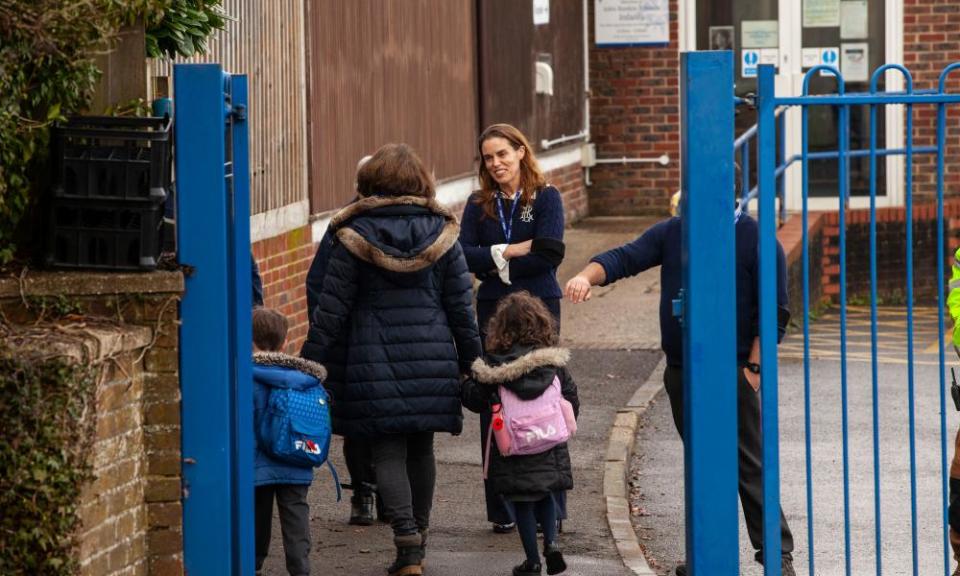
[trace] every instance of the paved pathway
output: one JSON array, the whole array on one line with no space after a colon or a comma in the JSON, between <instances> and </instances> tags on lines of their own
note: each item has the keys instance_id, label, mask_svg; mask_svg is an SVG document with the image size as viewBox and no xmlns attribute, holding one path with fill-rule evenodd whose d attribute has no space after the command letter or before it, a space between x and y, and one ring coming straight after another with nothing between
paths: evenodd
<instances>
[{"instance_id":1,"label":"paved pathway","mask_svg":"<svg viewBox=\"0 0 960 576\"><path fill-rule=\"evenodd\" d=\"M573 349L572 372L580 389L582 408L578 435L571 445L576 487L568 499L569 515L561 541L567 553L570 575L630 576L619 557L609 531L602 492L602 473L608 435L617 409L625 405L637 387L642 384L660 359L657 318L659 275L654 271L597 291L597 297L586 305L563 307L562 329L564 344ZM467 413L463 436L437 435L438 477L426 574L442 576L484 576L506 573L523 558L518 535L492 535L484 514L481 478L478 417ZM382 524L363 529L348 526L349 502L335 503L335 494L329 474L321 468L308 496L311 504L314 574L383 575L393 553L390 529ZM652 220L614 218L588 220L566 231L568 254L558 276L564 282L586 263L590 255L635 238ZM284 575L279 528L275 520L272 553L265 567L265 575ZM338 441L332 450L334 463L346 475Z\"/></svg>"},{"instance_id":2,"label":"paved pathway","mask_svg":"<svg viewBox=\"0 0 960 576\"><path fill-rule=\"evenodd\" d=\"M844 575L844 516L838 315L833 309L811 326L811 384L813 456L813 545L816 575ZM882 560L883 574L912 574L911 503L905 324L903 310L881 309L881 338L879 375ZM683 557L683 469L681 444L673 428L666 396L661 393L657 404L647 412L638 431L636 456L633 463L634 523L648 554L663 575ZM935 309L919 309L916 314L915 337L917 356L915 367L918 574L943 574L940 403ZM848 392L850 503L850 542L852 574L876 574L871 373L869 357L869 309L852 308L849 319ZM793 332L781 346L780 399L782 502L796 540L798 572L807 573L810 543L808 538L803 404L802 333ZM755 563L741 518L741 574L756 575L763 573ZM947 398L948 458L952 455L952 438L960 419ZM947 356L947 362L957 364L954 356Z\"/></svg>"}]
</instances>

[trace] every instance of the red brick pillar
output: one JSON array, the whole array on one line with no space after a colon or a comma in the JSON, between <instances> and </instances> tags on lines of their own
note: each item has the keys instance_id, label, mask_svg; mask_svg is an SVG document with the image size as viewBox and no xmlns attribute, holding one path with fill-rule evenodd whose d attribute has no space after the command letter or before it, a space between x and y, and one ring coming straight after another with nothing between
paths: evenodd
<instances>
[{"instance_id":1,"label":"red brick pillar","mask_svg":"<svg viewBox=\"0 0 960 576\"><path fill-rule=\"evenodd\" d=\"M592 185L588 190L590 215L666 215L669 210L669 197L680 187L679 97L679 41L677 0L670 0L670 43L660 47L596 48L594 33L594 2L589 2L591 118L591 137L596 145L598 158L625 157L651 158L665 154L670 157L670 164L666 166L654 163L597 165L590 173Z\"/></svg>"}]
</instances>

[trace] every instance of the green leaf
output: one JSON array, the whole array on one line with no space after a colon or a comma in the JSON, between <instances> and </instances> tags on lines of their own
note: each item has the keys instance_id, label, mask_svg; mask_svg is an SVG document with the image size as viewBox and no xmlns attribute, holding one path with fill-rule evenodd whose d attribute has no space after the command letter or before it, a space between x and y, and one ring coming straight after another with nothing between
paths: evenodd
<instances>
[{"instance_id":1,"label":"green leaf","mask_svg":"<svg viewBox=\"0 0 960 576\"><path fill-rule=\"evenodd\" d=\"M60 118L60 112L61 106L59 101L51 106L48 110L47 115L47 120L50 121L56 120Z\"/></svg>"}]
</instances>

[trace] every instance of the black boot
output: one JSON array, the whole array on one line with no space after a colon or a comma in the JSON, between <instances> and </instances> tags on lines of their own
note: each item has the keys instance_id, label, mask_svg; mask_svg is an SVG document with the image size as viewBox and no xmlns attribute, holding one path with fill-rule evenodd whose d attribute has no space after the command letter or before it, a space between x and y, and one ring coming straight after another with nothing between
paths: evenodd
<instances>
[{"instance_id":1,"label":"black boot","mask_svg":"<svg viewBox=\"0 0 960 576\"><path fill-rule=\"evenodd\" d=\"M546 566L546 571L548 575L555 575L564 572L567 568L562 552L556 543L544 543L544 555Z\"/></svg>"},{"instance_id":2,"label":"black boot","mask_svg":"<svg viewBox=\"0 0 960 576\"><path fill-rule=\"evenodd\" d=\"M514 567L512 572L512 576L539 576L541 573L541 564L537 563L532 563L526 559L523 563Z\"/></svg>"},{"instance_id":3,"label":"black boot","mask_svg":"<svg viewBox=\"0 0 960 576\"><path fill-rule=\"evenodd\" d=\"M414 534L397 536L394 537L394 542L397 549L397 556L395 561L388 569L388 576L418 576L422 575L422 555L423 551L421 547L422 541L419 532Z\"/></svg>"},{"instance_id":4,"label":"black boot","mask_svg":"<svg viewBox=\"0 0 960 576\"><path fill-rule=\"evenodd\" d=\"M374 520L374 492L371 486L365 483L361 483L354 489L354 493L351 499L351 514L349 524L354 525L369 526L373 524Z\"/></svg>"}]
</instances>

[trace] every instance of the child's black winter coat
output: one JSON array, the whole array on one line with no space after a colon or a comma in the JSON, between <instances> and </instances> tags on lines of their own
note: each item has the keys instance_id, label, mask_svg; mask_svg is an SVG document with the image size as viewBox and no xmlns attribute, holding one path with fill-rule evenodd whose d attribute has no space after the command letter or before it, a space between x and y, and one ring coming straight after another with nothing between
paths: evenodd
<instances>
[{"instance_id":1,"label":"child's black winter coat","mask_svg":"<svg viewBox=\"0 0 960 576\"><path fill-rule=\"evenodd\" d=\"M579 414L579 402L576 385L565 367L569 358L569 351L558 348L542 348L516 347L503 354L488 354L474 362L472 376L464 382L462 390L463 405L472 411L477 412L489 409L492 403L498 402L497 390L501 384L525 400L539 397L551 384L555 375L559 377L562 395L573 405L575 415ZM573 482L570 456L566 442L540 454L502 457L494 442L489 451L490 455L488 478L494 491L511 499L523 499L541 497L551 492L572 489Z\"/></svg>"}]
</instances>

